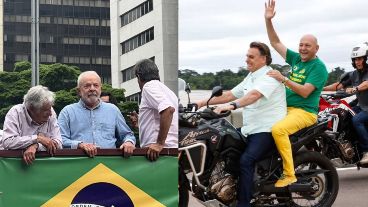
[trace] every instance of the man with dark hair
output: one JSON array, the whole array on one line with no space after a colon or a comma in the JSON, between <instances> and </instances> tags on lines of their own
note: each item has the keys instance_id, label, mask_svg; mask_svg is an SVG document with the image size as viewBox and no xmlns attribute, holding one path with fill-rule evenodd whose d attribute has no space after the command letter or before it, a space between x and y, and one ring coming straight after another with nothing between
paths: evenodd
<instances>
[{"instance_id":1,"label":"man with dark hair","mask_svg":"<svg viewBox=\"0 0 368 207\"><path fill-rule=\"evenodd\" d=\"M340 84L338 82L328 86L324 87L324 91L333 91L337 89L342 89L344 88L346 92L351 94L355 94L357 98L358 105L354 106L353 109L356 113L352 120L354 128L358 134L359 142L360 147L363 152L362 160L360 160L360 164L368 164L368 131L367 127L368 119L368 60L368 42L367 42L354 46L351 53L352 66L357 70L349 73L349 78L345 81Z\"/></svg>"},{"instance_id":2,"label":"man with dark hair","mask_svg":"<svg viewBox=\"0 0 368 207\"><path fill-rule=\"evenodd\" d=\"M214 97L208 104L221 104L230 102L230 104L219 106L215 109L216 114L225 111L234 110L243 106L243 125L241 129L242 134L247 137L247 146L240 159L240 173L238 199L237 207L243 207L250 206L250 202L252 197L253 187L253 179L256 162L262 160L265 154L275 147L271 132L271 127L278 121L284 118L286 111L285 87L280 83L266 74L273 69L269 66L272 60L269 48L266 44L258 42L252 42L246 56L247 68L250 72L243 81L230 91L224 92L222 96ZM206 105L207 99L197 102L199 108Z\"/></svg>"},{"instance_id":3,"label":"man with dark hair","mask_svg":"<svg viewBox=\"0 0 368 207\"><path fill-rule=\"evenodd\" d=\"M132 113L131 120L137 127L139 123L140 145L142 147L148 147L147 156L152 162L157 159L161 150L164 148L178 148L178 98L167 86L160 82L159 70L154 62L148 59L143 59L136 64L134 68L142 94L141 102L139 106L139 115Z\"/></svg>"},{"instance_id":4,"label":"man with dark hair","mask_svg":"<svg viewBox=\"0 0 368 207\"><path fill-rule=\"evenodd\" d=\"M100 97L101 100L106 103L110 103L115 105L116 106L117 106L117 102L116 98L111 94L113 93L107 92L102 91Z\"/></svg>"}]
</instances>

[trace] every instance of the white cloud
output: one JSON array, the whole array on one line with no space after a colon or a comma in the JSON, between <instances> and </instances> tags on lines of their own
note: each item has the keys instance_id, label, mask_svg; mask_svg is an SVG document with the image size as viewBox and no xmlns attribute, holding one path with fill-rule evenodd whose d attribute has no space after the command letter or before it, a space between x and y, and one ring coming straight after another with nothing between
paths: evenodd
<instances>
[{"instance_id":1,"label":"white cloud","mask_svg":"<svg viewBox=\"0 0 368 207\"><path fill-rule=\"evenodd\" d=\"M238 0L215 1L211 0L181 0L179 4L179 69L187 68L195 69L201 72L214 72L223 69L232 69L237 72L238 66L245 66L244 59L250 41L262 41L268 43L264 22L264 1ZM291 49L296 50L301 36L307 33L315 34L319 40L320 48L318 55L326 64L329 70L339 66L352 71L350 53L353 46L368 40L368 16L366 12L368 1L362 0L311 0L307 1L297 0L277 0L276 5L276 15L273 22L280 38L285 45ZM285 64L279 55L273 51L273 63Z\"/></svg>"}]
</instances>

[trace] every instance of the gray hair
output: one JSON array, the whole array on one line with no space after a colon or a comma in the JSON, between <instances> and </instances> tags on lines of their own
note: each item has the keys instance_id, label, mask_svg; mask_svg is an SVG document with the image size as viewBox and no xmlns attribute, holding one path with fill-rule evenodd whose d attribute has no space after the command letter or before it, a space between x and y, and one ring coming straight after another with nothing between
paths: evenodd
<instances>
[{"instance_id":1,"label":"gray hair","mask_svg":"<svg viewBox=\"0 0 368 207\"><path fill-rule=\"evenodd\" d=\"M81 85L81 82L83 78L89 75L93 75L99 78L99 79L101 83L101 79L99 75L94 71L84 71L86 72L82 72L78 77L77 83L78 89Z\"/></svg>"},{"instance_id":2,"label":"gray hair","mask_svg":"<svg viewBox=\"0 0 368 207\"><path fill-rule=\"evenodd\" d=\"M37 86L35 86L29 89L27 93L24 97L24 101L23 103L28 109L32 106L36 108L36 109L40 109L45 103L49 103L52 105L54 104L55 96L55 94L46 87L39 85Z\"/></svg>"},{"instance_id":3,"label":"gray hair","mask_svg":"<svg viewBox=\"0 0 368 207\"><path fill-rule=\"evenodd\" d=\"M148 59L145 59L138 61L134 67L135 74L141 81L146 82L153 80L160 80L158 67L157 66L152 60Z\"/></svg>"}]
</instances>

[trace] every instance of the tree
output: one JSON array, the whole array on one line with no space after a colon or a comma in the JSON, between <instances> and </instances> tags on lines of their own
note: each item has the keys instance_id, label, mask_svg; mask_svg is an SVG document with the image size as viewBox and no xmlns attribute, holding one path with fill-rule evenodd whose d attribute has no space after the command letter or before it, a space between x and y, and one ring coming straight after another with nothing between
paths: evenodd
<instances>
[{"instance_id":1,"label":"tree","mask_svg":"<svg viewBox=\"0 0 368 207\"><path fill-rule=\"evenodd\" d=\"M15 72L19 72L30 69L31 67L31 63L27 61L20 61L22 62L17 62L14 64L14 68L13 71Z\"/></svg>"},{"instance_id":2,"label":"tree","mask_svg":"<svg viewBox=\"0 0 368 207\"><path fill-rule=\"evenodd\" d=\"M345 69L343 68L337 67L331 71L328 76L328 79L326 85L329 85L338 81L339 81L341 75L345 73Z\"/></svg>"},{"instance_id":3,"label":"tree","mask_svg":"<svg viewBox=\"0 0 368 207\"><path fill-rule=\"evenodd\" d=\"M48 65L42 65L42 67L40 67L40 81L41 85L48 87L51 91L68 90L73 88L76 87L77 83L77 79L80 73L81 73L79 69L75 67L70 66L58 63L54 64Z\"/></svg>"}]
</instances>

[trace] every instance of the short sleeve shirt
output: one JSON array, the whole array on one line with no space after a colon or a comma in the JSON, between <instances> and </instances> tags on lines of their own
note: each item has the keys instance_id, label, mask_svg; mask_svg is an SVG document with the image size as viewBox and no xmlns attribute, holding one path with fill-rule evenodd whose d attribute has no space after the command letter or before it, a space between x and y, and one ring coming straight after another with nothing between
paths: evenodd
<instances>
[{"instance_id":1,"label":"short sleeve shirt","mask_svg":"<svg viewBox=\"0 0 368 207\"><path fill-rule=\"evenodd\" d=\"M317 114L319 106L319 98L328 77L328 73L325 65L318 57L306 62L302 62L301 59L300 54L288 49L286 56L286 62L290 65L292 70L289 79L292 81L302 85L309 83L313 85L316 89L306 98L304 98L293 91L290 88L286 87L286 98L288 107L293 107L300 108L308 112Z\"/></svg>"},{"instance_id":2,"label":"short sleeve shirt","mask_svg":"<svg viewBox=\"0 0 368 207\"><path fill-rule=\"evenodd\" d=\"M144 84L142 91L142 97L141 102L139 108L139 120L138 118L139 125L140 143L141 147L146 147L153 143L157 143L158 136L160 127L160 112L161 112L169 107L173 107L175 109L169 131L165 141L165 148L178 148L178 99L176 95L164 84L157 80L152 80Z\"/></svg>"},{"instance_id":3,"label":"short sleeve shirt","mask_svg":"<svg viewBox=\"0 0 368 207\"><path fill-rule=\"evenodd\" d=\"M271 127L278 121L284 118L286 114L286 105L285 90L284 85L267 75L266 73L272 69L271 67L265 66L256 71L249 73L245 79L239 84L231 90L232 94L237 98L241 98L247 94L250 90L256 90L262 94L263 96L258 100L254 103L243 108L243 119L242 134L246 135L263 132L271 132Z\"/></svg>"}]
</instances>

